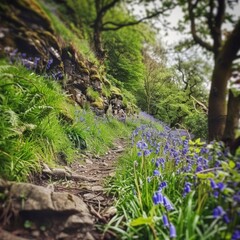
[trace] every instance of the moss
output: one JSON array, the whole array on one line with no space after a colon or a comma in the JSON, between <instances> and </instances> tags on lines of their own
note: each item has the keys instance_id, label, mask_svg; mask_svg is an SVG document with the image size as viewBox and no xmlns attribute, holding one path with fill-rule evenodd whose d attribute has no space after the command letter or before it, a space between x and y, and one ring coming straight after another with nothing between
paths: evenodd
<instances>
[{"instance_id":1,"label":"moss","mask_svg":"<svg viewBox=\"0 0 240 240\"><path fill-rule=\"evenodd\" d=\"M101 77L100 76L96 74L97 75L93 74L95 75L90 75L90 79L93 81L101 81Z\"/></svg>"},{"instance_id":2,"label":"moss","mask_svg":"<svg viewBox=\"0 0 240 240\"><path fill-rule=\"evenodd\" d=\"M90 104L92 105L92 106L102 110L104 109L104 102L102 98L99 97L96 99L97 100Z\"/></svg>"},{"instance_id":3,"label":"moss","mask_svg":"<svg viewBox=\"0 0 240 240\"><path fill-rule=\"evenodd\" d=\"M111 85L111 90L110 88L111 93L117 96L122 96L121 90L119 88L112 86Z\"/></svg>"},{"instance_id":4,"label":"moss","mask_svg":"<svg viewBox=\"0 0 240 240\"><path fill-rule=\"evenodd\" d=\"M111 93L109 88L108 88L104 85L103 84L102 91L102 95L108 98L111 96Z\"/></svg>"},{"instance_id":5,"label":"moss","mask_svg":"<svg viewBox=\"0 0 240 240\"><path fill-rule=\"evenodd\" d=\"M86 68L81 68L81 70L80 70L82 74L90 75L89 74L89 70Z\"/></svg>"},{"instance_id":6,"label":"moss","mask_svg":"<svg viewBox=\"0 0 240 240\"><path fill-rule=\"evenodd\" d=\"M90 70L90 74L93 75L99 75L98 71L96 70L98 69L92 68Z\"/></svg>"},{"instance_id":7,"label":"moss","mask_svg":"<svg viewBox=\"0 0 240 240\"><path fill-rule=\"evenodd\" d=\"M100 99L99 95L100 94L96 91L92 89L94 88L90 87L87 89L87 94L86 94L89 99L93 101L96 101L99 97Z\"/></svg>"},{"instance_id":8,"label":"moss","mask_svg":"<svg viewBox=\"0 0 240 240\"><path fill-rule=\"evenodd\" d=\"M80 67L84 69L88 68L87 67L84 61L79 60L77 61Z\"/></svg>"},{"instance_id":9,"label":"moss","mask_svg":"<svg viewBox=\"0 0 240 240\"><path fill-rule=\"evenodd\" d=\"M108 81L106 77L101 78L103 79L103 83L107 86L105 87L109 87L110 89L111 85L110 81Z\"/></svg>"}]
</instances>

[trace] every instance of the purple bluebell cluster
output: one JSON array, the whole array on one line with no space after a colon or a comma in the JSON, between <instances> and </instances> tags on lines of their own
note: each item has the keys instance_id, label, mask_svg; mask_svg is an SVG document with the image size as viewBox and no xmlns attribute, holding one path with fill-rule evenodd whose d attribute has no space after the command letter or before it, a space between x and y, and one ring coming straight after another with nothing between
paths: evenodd
<instances>
[{"instance_id":1,"label":"purple bluebell cluster","mask_svg":"<svg viewBox=\"0 0 240 240\"><path fill-rule=\"evenodd\" d=\"M39 56L30 56L26 53L19 52L18 49L14 49L14 50L5 52L9 55L9 59L11 63L15 63L16 62L20 63L29 70L30 70L34 71L38 73L44 71L46 71L46 75L47 77L51 77L56 80L62 80L64 77L63 71L59 69L52 69L54 61L53 58L49 58L49 59L46 64L45 61ZM44 68L45 65L45 70Z\"/></svg>"},{"instance_id":2,"label":"purple bluebell cluster","mask_svg":"<svg viewBox=\"0 0 240 240\"><path fill-rule=\"evenodd\" d=\"M240 190L240 183L239 179L240 167L240 163L237 158L234 165L229 163L229 154L223 148L222 143L213 142L207 144L198 140L195 142L188 137L179 135L178 131L173 131L167 125L158 123L162 125L163 130L159 131L152 128L151 124L142 125L135 130L132 135L132 142L140 156L145 156L144 168L150 168L146 170L150 176L147 182L149 186L153 186L152 194L152 203L163 211L162 219L164 227L169 227L171 239L176 237L176 229L170 222L167 213L173 210L177 211L173 206L177 203L181 202L185 203L190 199L198 206L204 209L204 214L208 213L207 220L210 227L212 219L219 219L216 224L227 224L225 229L227 235L232 234L232 239L237 239L240 227L235 224L240 221ZM179 199L182 194L181 201ZM191 198L186 197L191 195Z\"/></svg>"}]
</instances>

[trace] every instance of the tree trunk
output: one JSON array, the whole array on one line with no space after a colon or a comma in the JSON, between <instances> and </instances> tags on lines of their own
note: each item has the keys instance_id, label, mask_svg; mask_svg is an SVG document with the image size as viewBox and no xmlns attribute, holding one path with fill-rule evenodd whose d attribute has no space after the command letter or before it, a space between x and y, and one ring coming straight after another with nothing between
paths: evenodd
<instances>
[{"instance_id":1,"label":"tree trunk","mask_svg":"<svg viewBox=\"0 0 240 240\"><path fill-rule=\"evenodd\" d=\"M225 129L223 137L223 141L227 144L225 145L231 146L233 143L235 139L235 134L238 127L238 123L240 115L240 95L236 96L234 96L231 90L229 90L228 107L227 112L227 116Z\"/></svg>"},{"instance_id":2,"label":"tree trunk","mask_svg":"<svg viewBox=\"0 0 240 240\"><path fill-rule=\"evenodd\" d=\"M227 82L230 76L231 70L231 66L227 66L223 64L220 63L223 62L219 59L220 60L216 60L212 77L212 83L209 98L209 107L208 122L209 140L213 140L214 139L219 140L222 138L224 131L227 111L226 106L226 96Z\"/></svg>"},{"instance_id":3,"label":"tree trunk","mask_svg":"<svg viewBox=\"0 0 240 240\"><path fill-rule=\"evenodd\" d=\"M103 62L105 58L105 51L103 50L101 38L101 33L102 23L100 19L98 17L94 23L94 37L93 35L94 48L95 54L99 61Z\"/></svg>"},{"instance_id":4,"label":"tree trunk","mask_svg":"<svg viewBox=\"0 0 240 240\"><path fill-rule=\"evenodd\" d=\"M231 72L232 62L236 59L237 53L240 48L240 22L239 20L231 34L226 41L215 60L214 70L213 71L211 88L209 98L209 103L208 126L209 141L216 139L217 140L221 140L223 136L225 126L226 118L226 100L227 82L230 76Z\"/></svg>"}]
</instances>

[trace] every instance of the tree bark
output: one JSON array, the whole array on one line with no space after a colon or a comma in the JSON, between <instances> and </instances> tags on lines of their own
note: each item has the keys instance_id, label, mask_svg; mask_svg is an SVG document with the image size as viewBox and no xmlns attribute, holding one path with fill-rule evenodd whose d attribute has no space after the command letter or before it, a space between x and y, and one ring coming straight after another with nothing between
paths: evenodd
<instances>
[{"instance_id":1,"label":"tree bark","mask_svg":"<svg viewBox=\"0 0 240 240\"><path fill-rule=\"evenodd\" d=\"M208 127L208 134L209 141L216 139L217 140L222 140L226 121L227 108L226 107L227 82L230 77L232 64L235 59L240 48L240 22L239 20L234 29L229 37L226 41L215 60L214 70L213 71L211 88L209 98L209 104Z\"/></svg>"},{"instance_id":2,"label":"tree bark","mask_svg":"<svg viewBox=\"0 0 240 240\"><path fill-rule=\"evenodd\" d=\"M238 123L240 115L240 95L236 96L234 96L230 88L229 93L228 104L227 115L226 124L223 137L223 141L225 142L227 146L231 146L233 143L235 139L235 134L238 127Z\"/></svg>"}]
</instances>

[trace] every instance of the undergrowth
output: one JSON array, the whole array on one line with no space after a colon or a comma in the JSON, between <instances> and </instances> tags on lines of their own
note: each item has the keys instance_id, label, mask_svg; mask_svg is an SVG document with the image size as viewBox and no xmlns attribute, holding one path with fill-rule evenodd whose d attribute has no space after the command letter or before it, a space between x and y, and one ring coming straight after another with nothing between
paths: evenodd
<instances>
[{"instance_id":1,"label":"undergrowth","mask_svg":"<svg viewBox=\"0 0 240 240\"><path fill-rule=\"evenodd\" d=\"M97 154L103 154L112 146L115 138L127 136L133 127L132 123L123 123L111 118L103 118L97 117L89 110L85 110L75 106L69 98L63 91L60 85L53 80L44 78L29 71L22 66L18 66L6 65L5 61L1 59L0 66L0 133L0 157L1 161L0 170L0 175L5 179L21 181L26 181L31 172L39 171L41 162L45 162L52 166L62 163L68 164L72 162L80 151L88 151Z\"/></svg>"},{"instance_id":2,"label":"undergrowth","mask_svg":"<svg viewBox=\"0 0 240 240\"><path fill-rule=\"evenodd\" d=\"M207 144L199 140L191 141L184 132L180 133L161 123L162 131L149 124L142 125L133 131L131 139L131 145L124 156L119 160L118 169L116 175L109 184L109 192L116 195L116 205L118 212L105 227L105 232L115 232L120 239L197 239L239 239L240 235L240 191L240 161L225 150L221 143L214 142Z\"/></svg>"}]
</instances>

